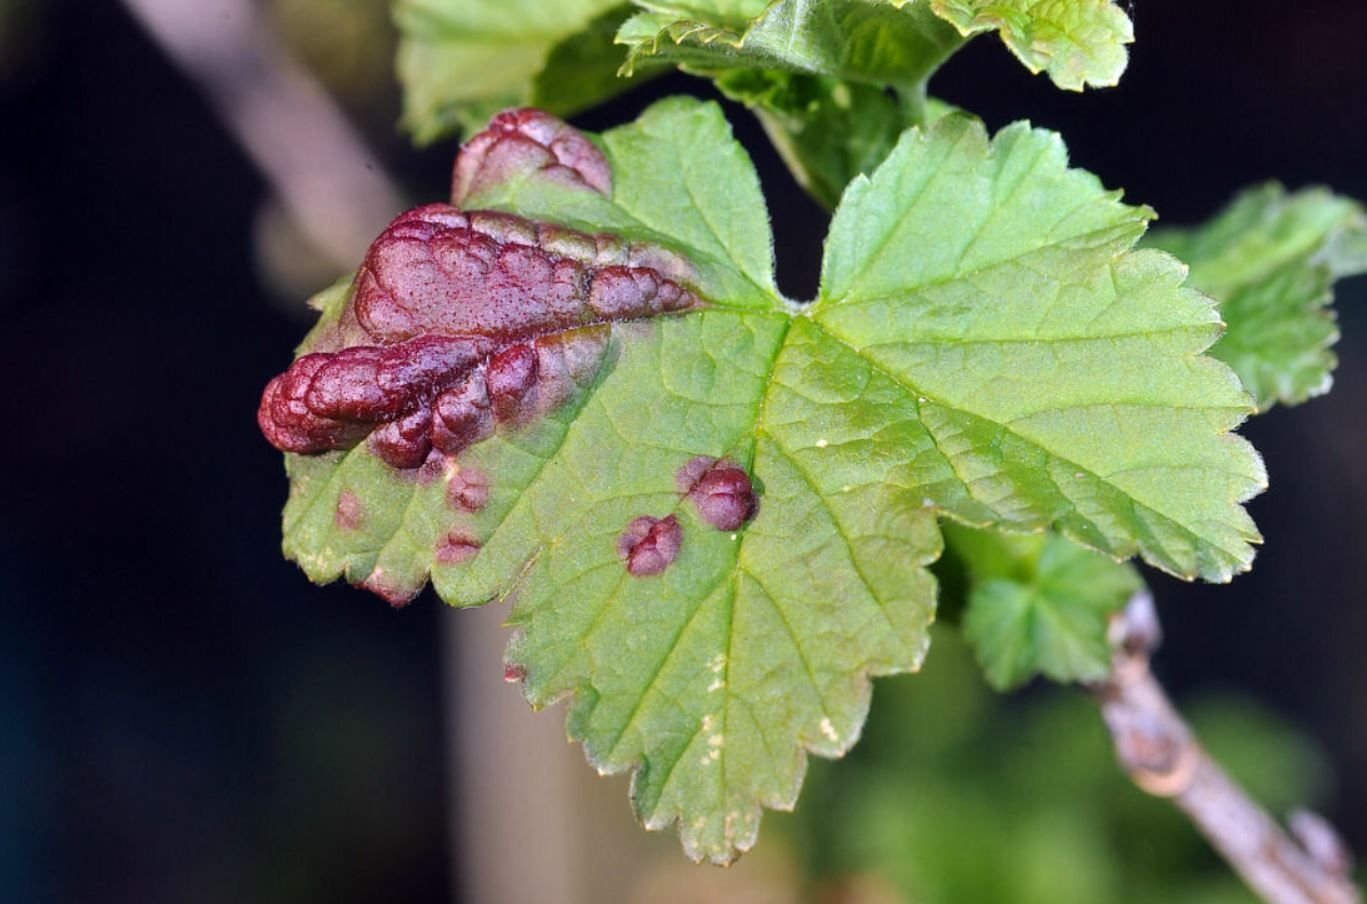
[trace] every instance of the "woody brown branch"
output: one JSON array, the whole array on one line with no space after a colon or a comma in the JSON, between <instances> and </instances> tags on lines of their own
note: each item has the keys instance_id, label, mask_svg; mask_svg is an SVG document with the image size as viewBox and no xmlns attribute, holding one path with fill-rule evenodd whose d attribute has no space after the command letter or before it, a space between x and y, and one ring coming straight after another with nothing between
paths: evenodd
<instances>
[{"instance_id":1,"label":"woody brown branch","mask_svg":"<svg viewBox=\"0 0 1367 904\"><path fill-rule=\"evenodd\" d=\"M1162 639L1152 597L1145 591L1135 595L1111 624L1112 670L1107 679L1093 688L1121 766L1144 792L1173 800L1253 891L1270 904L1361 904L1361 895L1350 879L1351 857L1333 829L1321 817L1302 811L1291 817L1292 837L1206 753L1150 670L1150 658Z\"/></svg>"}]
</instances>

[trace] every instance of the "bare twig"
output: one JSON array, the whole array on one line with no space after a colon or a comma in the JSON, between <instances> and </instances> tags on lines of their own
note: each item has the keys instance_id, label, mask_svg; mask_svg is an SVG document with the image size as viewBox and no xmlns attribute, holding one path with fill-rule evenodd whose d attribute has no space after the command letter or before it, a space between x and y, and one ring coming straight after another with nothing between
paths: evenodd
<instances>
[{"instance_id":1,"label":"bare twig","mask_svg":"<svg viewBox=\"0 0 1367 904\"><path fill-rule=\"evenodd\" d=\"M1322 817L1300 810L1290 818L1289 834L1210 758L1185 723L1150 670L1150 658L1162 639L1152 597L1141 591L1112 622L1113 667L1107 680L1094 688L1120 764L1140 788L1153 795L1172 799L1255 892L1270 904L1360 904L1360 894L1349 878L1351 859L1343 842Z\"/></svg>"},{"instance_id":2,"label":"bare twig","mask_svg":"<svg viewBox=\"0 0 1367 904\"><path fill-rule=\"evenodd\" d=\"M274 193L308 240L340 270L353 268L380 227L403 206L400 194L325 90L285 52L262 22L251 0L122 0L127 7L175 62L198 83L270 184Z\"/></svg>"}]
</instances>

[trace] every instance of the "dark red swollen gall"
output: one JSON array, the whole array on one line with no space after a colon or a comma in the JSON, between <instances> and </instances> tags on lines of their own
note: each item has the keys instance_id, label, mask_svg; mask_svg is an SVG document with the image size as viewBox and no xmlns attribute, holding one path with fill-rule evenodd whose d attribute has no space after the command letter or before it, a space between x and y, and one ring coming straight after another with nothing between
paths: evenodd
<instances>
[{"instance_id":1,"label":"dark red swollen gall","mask_svg":"<svg viewBox=\"0 0 1367 904\"><path fill-rule=\"evenodd\" d=\"M619 538L617 546L619 556L625 561L628 573L635 577L644 577L661 573L677 559L682 543L682 531L675 516L671 515L661 519L645 516L634 519Z\"/></svg>"},{"instance_id":2,"label":"dark red swollen gall","mask_svg":"<svg viewBox=\"0 0 1367 904\"><path fill-rule=\"evenodd\" d=\"M612 190L611 169L605 157L588 138L559 119L540 110L525 108L504 111L493 118L486 129L467 142L457 160L453 175L453 202L460 205L471 194L514 177L533 174L574 187L584 187L609 196Z\"/></svg>"},{"instance_id":3,"label":"dark red swollen gall","mask_svg":"<svg viewBox=\"0 0 1367 904\"><path fill-rule=\"evenodd\" d=\"M399 215L372 244L337 320L310 339L311 350L265 387L257 418L266 439L283 451L312 455L352 447L369 437L370 450L394 468L408 470L422 466L434 450L450 457L493 435L500 425L523 426L556 407L590 382L607 355L611 324L692 310L702 303L685 285L694 275L693 267L673 252L607 235L592 235L503 213L461 210L448 204L430 204ZM461 150L454 174L457 199L486 181L533 173L588 191L611 192L608 162L588 138L546 113L522 110L502 114Z\"/></svg>"},{"instance_id":4,"label":"dark red swollen gall","mask_svg":"<svg viewBox=\"0 0 1367 904\"><path fill-rule=\"evenodd\" d=\"M701 519L718 530L735 531L753 519L758 510L758 500L749 475L737 465L725 459L716 459L700 456L692 459L676 473L676 486L681 495L692 501Z\"/></svg>"}]
</instances>

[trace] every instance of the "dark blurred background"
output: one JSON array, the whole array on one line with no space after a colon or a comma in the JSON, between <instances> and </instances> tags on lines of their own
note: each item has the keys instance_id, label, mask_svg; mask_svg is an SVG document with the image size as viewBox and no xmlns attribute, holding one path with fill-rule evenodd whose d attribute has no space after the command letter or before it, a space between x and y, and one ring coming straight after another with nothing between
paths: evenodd
<instances>
[{"instance_id":1,"label":"dark blurred background","mask_svg":"<svg viewBox=\"0 0 1367 904\"><path fill-rule=\"evenodd\" d=\"M279 513L286 487L279 455L258 436L253 417L260 387L286 364L309 319L301 299L340 273L305 249L272 205L270 187L201 92L112 0L0 0L0 382L10 415L0 460L10 480L0 525L0 899L7 901L448 901L465 889L447 808L463 794L449 779L440 628L451 617L429 593L401 612L348 587L313 588L278 552ZM1177 224L1205 217L1243 185L1276 176L1294 188L1316 182L1367 199L1367 6L1350 2L1139 0L1131 65L1119 89L1073 96L1027 74L994 39L977 40L939 75L932 90L999 126L1020 117L1063 132L1075 161ZM1151 575L1169 633L1158 667L1180 697L1214 684L1248 695L1318 744L1334 782L1321 802L1359 851L1367 851L1367 324L1367 280L1341 288L1342 364L1331 396L1257 419L1245 431L1267 458L1273 488L1252 505L1267 542L1253 573L1226 587L1190 586ZM398 131L390 29L382 4L371 0L261 0L265 19L296 58L328 86L402 193L416 201L444 196L453 142L418 153ZM774 218L782 283L795 295L813 291L824 217L793 184L747 113L729 111L761 168ZM704 85L676 75L578 120L593 129L627 120L654 96Z\"/></svg>"}]
</instances>

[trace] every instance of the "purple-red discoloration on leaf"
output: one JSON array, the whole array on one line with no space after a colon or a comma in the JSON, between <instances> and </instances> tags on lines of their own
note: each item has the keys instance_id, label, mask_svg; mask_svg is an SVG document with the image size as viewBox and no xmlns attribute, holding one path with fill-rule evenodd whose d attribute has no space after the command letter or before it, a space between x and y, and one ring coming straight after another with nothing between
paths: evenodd
<instances>
[{"instance_id":1,"label":"purple-red discoloration on leaf","mask_svg":"<svg viewBox=\"0 0 1367 904\"><path fill-rule=\"evenodd\" d=\"M380 458L397 468L404 469L421 468L431 452L431 411L425 400L419 400L414 411L397 419L383 424L370 436L371 447Z\"/></svg>"},{"instance_id":2,"label":"purple-red discoloration on leaf","mask_svg":"<svg viewBox=\"0 0 1367 904\"><path fill-rule=\"evenodd\" d=\"M481 471L471 467L461 467L452 476L446 488L446 502L453 510L475 513L479 512L487 505L490 493L488 477Z\"/></svg>"},{"instance_id":3,"label":"purple-red discoloration on leaf","mask_svg":"<svg viewBox=\"0 0 1367 904\"><path fill-rule=\"evenodd\" d=\"M278 449L307 454L351 447L369 435L372 451L397 469L422 466L433 449L452 456L493 434L499 423L523 424L555 407L594 376L606 351L610 323L688 310L701 304L698 298L659 268L683 279L689 265L661 249L628 244L609 236L591 236L502 214L465 213L446 205L427 205L399 216L372 245L337 324L320 338L313 353L304 355L265 388L257 418L264 434Z\"/></svg>"},{"instance_id":4,"label":"purple-red discoloration on leaf","mask_svg":"<svg viewBox=\"0 0 1367 904\"><path fill-rule=\"evenodd\" d=\"M424 585L420 583L415 586L406 586L393 582L381 569L377 569L358 585L379 596L395 608L402 608L412 601L421 591Z\"/></svg>"},{"instance_id":5,"label":"purple-red discoloration on leaf","mask_svg":"<svg viewBox=\"0 0 1367 904\"><path fill-rule=\"evenodd\" d=\"M486 377L490 406L497 420L505 422L515 422L521 410L522 404L535 385L538 376L537 357L530 346L518 343L492 357L487 365Z\"/></svg>"},{"instance_id":6,"label":"purple-red discoloration on leaf","mask_svg":"<svg viewBox=\"0 0 1367 904\"><path fill-rule=\"evenodd\" d=\"M661 519L645 516L634 519L619 538L617 546L619 556L625 561L628 572L637 578L662 573L677 557L682 544L682 531L675 516L671 515Z\"/></svg>"},{"instance_id":7,"label":"purple-red discoloration on leaf","mask_svg":"<svg viewBox=\"0 0 1367 904\"><path fill-rule=\"evenodd\" d=\"M705 474L718 464L718 459L707 456L696 456L690 460L676 472L675 482L677 492L682 496L687 497Z\"/></svg>"},{"instance_id":8,"label":"purple-red discoloration on leaf","mask_svg":"<svg viewBox=\"0 0 1367 904\"><path fill-rule=\"evenodd\" d=\"M451 460L441 452L433 449L413 475L419 485L424 486L429 485L446 474L451 464Z\"/></svg>"},{"instance_id":9,"label":"purple-red discoloration on leaf","mask_svg":"<svg viewBox=\"0 0 1367 904\"><path fill-rule=\"evenodd\" d=\"M364 515L363 507L357 495L351 491L345 489L339 495L334 515L334 523L340 529L346 531L355 531L361 526Z\"/></svg>"},{"instance_id":10,"label":"purple-red discoloration on leaf","mask_svg":"<svg viewBox=\"0 0 1367 904\"><path fill-rule=\"evenodd\" d=\"M435 557L438 562L445 565L458 564L465 562L475 557L481 548L481 543L476 539L458 531L452 531L439 541L435 553Z\"/></svg>"},{"instance_id":11,"label":"purple-red discoloration on leaf","mask_svg":"<svg viewBox=\"0 0 1367 904\"><path fill-rule=\"evenodd\" d=\"M510 683L515 683L522 680L526 677L526 671L522 666L515 664L506 664L504 670L504 681Z\"/></svg>"},{"instance_id":12,"label":"purple-red discoloration on leaf","mask_svg":"<svg viewBox=\"0 0 1367 904\"><path fill-rule=\"evenodd\" d=\"M736 530L752 519L758 511L758 500L749 476L742 468L727 460L700 456L692 459L676 473L676 486L679 493L693 502L701 519L719 530L728 531Z\"/></svg>"},{"instance_id":13,"label":"purple-red discoloration on leaf","mask_svg":"<svg viewBox=\"0 0 1367 904\"><path fill-rule=\"evenodd\" d=\"M556 117L536 109L519 109L502 112L493 118L488 127L470 140L457 158L453 175L453 201L458 204L481 189L510 179L534 174L569 186L587 188L610 196L612 189L611 169L607 161L592 141Z\"/></svg>"}]
</instances>

